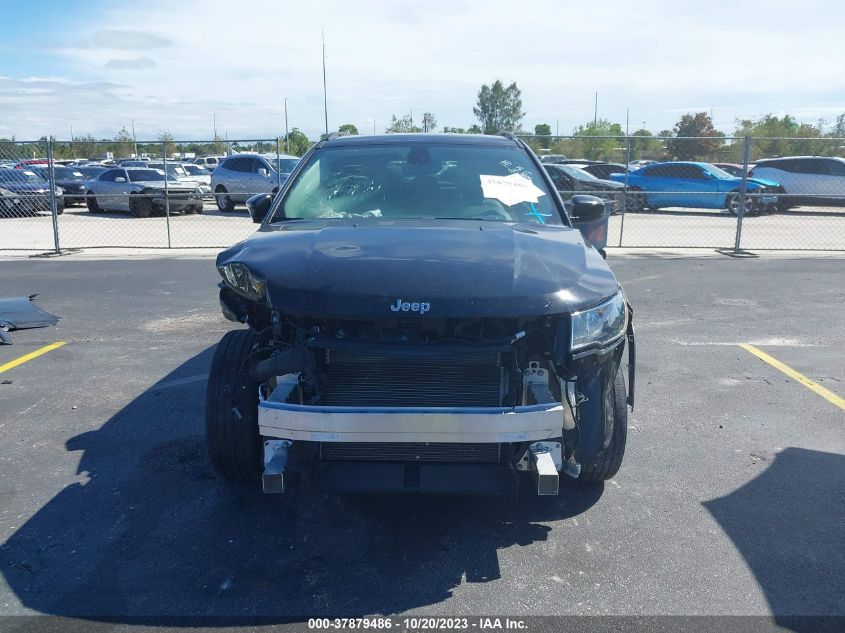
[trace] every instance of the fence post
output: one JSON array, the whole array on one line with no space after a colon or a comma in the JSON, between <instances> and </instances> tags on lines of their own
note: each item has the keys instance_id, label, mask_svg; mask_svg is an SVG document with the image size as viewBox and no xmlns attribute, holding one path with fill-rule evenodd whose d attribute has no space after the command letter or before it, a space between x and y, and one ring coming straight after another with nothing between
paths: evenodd
<instances>
[{"instance_id":1,"label":"fence post","mask_svg":"<svg viewBox=\"0 0 845 633\"><path fill-rule=\"evenodd\" d=\"M743 167L743 172L741 185L739 207L737 211L737 223L734 250L734 254L738 254L740 251L742 224L745 208L745 204L747 193L747 187L748 169L750 153L750 139L749 135L745 135L744 140Z\"/></svg>"},{"instance_id":2,"label":"fence post","mask_svg":"<svg viewBox=\"0 0 845 633\"><path fill-rule=\"evenodd\" d=\"M56 187L53 154L52 138L47 138L47 152L49 179L50 195L49 195L51 210L54 241L54 250L57 255L61 254L57 219L58 211L56 191Z\"/></svg>"},{"instance_id":3,"label":"fence post","mask_svg":"<svg viewBox=\"0 0 845 633\"><path fill-rule=\"evenodd\" d=\"M620 223L620 233L618 247L622 246L624 226L624 222L628 204L628 173L630 165L631 151L631 137L626 135L626 161L625 165L626 167L624 183L624 202L622 210L622 215Z\"/></svg>"},{"instance_id":4,"label":"fence post","mask_svg":"<svg viewBox=\"0 0 845 633\"><path fill-rule=\"evenodd\" d=\"M170 212L167 167L167 141L162 142L163 152L163 164L165 175L165 184L164 188L165 192L165 212L166 218L167 240L167 248L171 248Z\"/></svg>"},{"instance_id":5,"label":"fence post","mask_svg":"<svg viewBox=\"0 0 845 633\"><path fill-rule=\"evenodd\" d=\"M281 145L279 136L276 140L277 167L277 189L281 189L281 175L280 154L280 145Z\"/></svg>"}]
</instances>

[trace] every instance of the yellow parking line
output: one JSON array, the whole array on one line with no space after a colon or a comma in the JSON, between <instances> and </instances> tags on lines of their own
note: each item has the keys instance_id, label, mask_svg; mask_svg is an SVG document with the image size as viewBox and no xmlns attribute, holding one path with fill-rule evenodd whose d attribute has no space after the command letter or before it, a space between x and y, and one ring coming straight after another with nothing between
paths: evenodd
<instances>
[{"instance_id":1,"label":"yellow parking line","mask_svg":"<svg viewBox=\"0 0 845 633\"><path fill-rule=\"evenodd\" d=\"M766 353L750 344L744 343L739 346L798 382L809 389L813 391L844 411L845 409L845 400L812 380Z\"/></svg>"},{"instance_id":2,"label":"yellow parking line","mask_svg":"<svg viewBox=\"0 0 845 633\"><path fill-rule=\"evenodd\" d=\"M5 372L42 355L60 347L67 343L64 341L59 341L54 343L49 344L0 366L0 373Z\"/></svg>"}]
</instances>

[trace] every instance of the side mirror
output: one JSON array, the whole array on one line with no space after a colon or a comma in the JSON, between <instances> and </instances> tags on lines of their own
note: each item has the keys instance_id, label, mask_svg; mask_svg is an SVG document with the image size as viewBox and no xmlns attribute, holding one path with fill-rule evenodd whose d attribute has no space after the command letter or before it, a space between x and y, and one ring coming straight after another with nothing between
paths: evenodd
<instances>
[{"instance_id":1,"label":"side mirror","mask_svg":"<svg viewBox=\"0 0 845 633\"><path fill-rule=\"evenodd\" d=\"M123 177L116 177L114 181L116 183L125 183L126 181L127 180Z\"/></svg>"},{"instance_id":2,"label":"side mirror","mask_svg":"<svg viewBox=\"0 0 845 633\"><path fill-rule=\"evenodd\" d=\"M269 175L269 171L265 168L259 168L258 170L258 174L263 177L267 177Z\"/></svg>"},{"instance_id":3,"label":"side mirror","mask_svg":"<svg viewBox=\"0 0 845 633\"><path fill-rule=\"evenodd\" d=\"M264 193L253 196L247 199L246 204L249 213L253 222L259 224L263 221L269 210L273 200L273 195Z\"/></svg>"},{"instance_id":4,"label":"side mirror","mask_svg":"<svg viewBox=\"0 0 845 633\"><path fill-rule=\"evenodd\" d=\"M574 224L578 224L598 221L604 219L605 215L605 202L595 196L587 195L574 195L571 199L571 208L569 212L570 217Z\"/></svg>"}]
</instances>

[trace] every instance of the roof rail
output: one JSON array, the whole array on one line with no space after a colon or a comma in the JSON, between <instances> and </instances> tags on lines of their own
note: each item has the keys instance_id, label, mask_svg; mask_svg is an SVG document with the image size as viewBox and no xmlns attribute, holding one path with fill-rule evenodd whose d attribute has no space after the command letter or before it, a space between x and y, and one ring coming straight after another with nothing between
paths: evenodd
<instances>
[{"instance_id":1,"label":"roof rail","mask_svg":"<svg viewBox=\"0 0 845 633\"><path fill-rule=\"evenodd\" d=\"M497 134L510 140L517 141L517 139L512 132L508 131L501 131Z\"/></svg>"},{"instance_id":2,"label":"roof rail","mask_svg":"<svg viewBox=\"0 0 845 633\"><path fill-rule=\"evenodd\" d=\"M341 136L341 133L340 133L336 131L330 133L326 136L324 140L329 141L333 140Z\"/></svg>"}]
</instances>

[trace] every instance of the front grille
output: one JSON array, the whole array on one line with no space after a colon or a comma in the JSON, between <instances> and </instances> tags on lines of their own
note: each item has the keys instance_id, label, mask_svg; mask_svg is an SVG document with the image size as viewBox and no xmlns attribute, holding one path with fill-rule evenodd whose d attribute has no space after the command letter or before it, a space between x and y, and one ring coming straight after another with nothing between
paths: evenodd
<instances>
[{"instance_id":1,"label":"front grille","mask_svg":"<svg viewBox=\"0 0 845 633\"><path fill-rule=\"evenodd\" d=\"M362 355L332 350L327 352L326 385L321 404L332 406L458 407L485 406L499 406L501 402L500 391L500 373L497 354L465 356L414 358L397 358Z\"/></svg>"},{"instance_id":2,"label":"front grille","mask_svg":"<svg viewBox=\"0 0 845 633\"><path fill-rule=\"evenodd\" d=\"M500 453L500 445L495 443L320 443L320 459L328 461L390 461L413 462L448 462L495 463L499 461Z\"/></svg>"}]
</instances>

